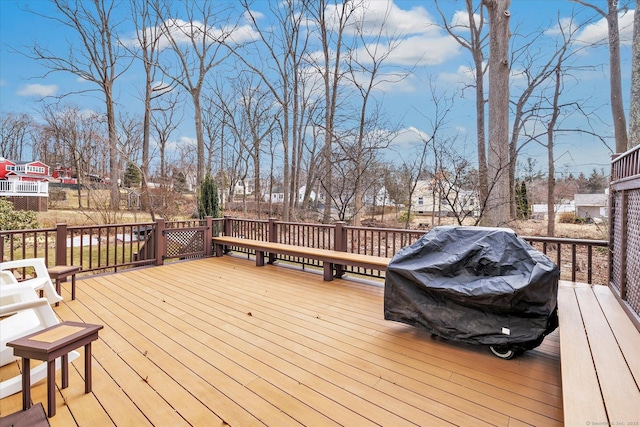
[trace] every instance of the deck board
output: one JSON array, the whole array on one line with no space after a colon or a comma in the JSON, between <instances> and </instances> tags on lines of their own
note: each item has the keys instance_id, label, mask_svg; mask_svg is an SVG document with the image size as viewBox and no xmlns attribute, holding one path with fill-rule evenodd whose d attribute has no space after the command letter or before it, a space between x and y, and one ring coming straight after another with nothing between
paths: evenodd
<instances>
[{"instance_id":1,"label":"deck board","mask_svg":"<svg viewBox=\"0 0 640 427\"><path fill-rule=\"evenodd\" d=\"M58 391L58 415L50 420L52 426L88 425L92 415L103 425L305 425L562 425L562 398L557 331L548 337L541 346L511 361L499 360L482 347L448 342L412 327L383 320L383 287L349 280L323 281L321 274L269 265L257 269L251 260L228 256L172 264L77 280L77 300L69 300L69 284L63 284L64 302L55 310L61 318L105 325L93 347L94 367L93 393L84 396L82 357L72 363L70 388ZM0 400L0 415L20 410L20 394ZM47 387L43 381L33 386L33 401L44 401Z\"/></svg>"}]
</instances>

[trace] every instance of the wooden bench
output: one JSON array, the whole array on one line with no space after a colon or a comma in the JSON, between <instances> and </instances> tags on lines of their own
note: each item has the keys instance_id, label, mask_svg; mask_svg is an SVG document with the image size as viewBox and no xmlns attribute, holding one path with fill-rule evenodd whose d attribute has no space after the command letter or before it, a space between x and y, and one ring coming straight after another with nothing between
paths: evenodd
<instances>
[{"instance_id":1,"label":"wooden bench","mask_svg":"<svg viewBox=\"0 0 640 427\"><path fill-rule=\"evenodd\" d=\"M613 425L638 426L640 421L640 333L623 309L611 290L606 286L581 284L561 281L558 293L558 306L560 337L564 422L566 426Z\"/></svg>"},{"instance_id":2,"label":"wooden bench","mask_svg":"<svg viewBox=\"0 0 640 427\"><path fill-rule=\"evenodd\" d=\"M250 239L222 236L213 238L213 242L215 246L216 256L223 256L225 246L234 247L239 247L254 250L256 254L256 266L264 266L265 253L276 254L280 254L318 260L323 262L324 274L324 280L329 281L333 280L334 274L339 278L342 274L342 267L347 265L383 271L387 271L386 270L391 258L351 253L339 251L305 247Z\"/></svg>"}]
</instances>

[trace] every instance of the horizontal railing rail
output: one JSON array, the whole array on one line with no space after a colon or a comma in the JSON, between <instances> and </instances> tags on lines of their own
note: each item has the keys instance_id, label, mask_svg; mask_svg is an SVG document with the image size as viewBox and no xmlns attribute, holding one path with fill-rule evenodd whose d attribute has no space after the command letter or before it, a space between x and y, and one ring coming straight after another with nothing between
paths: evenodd
<instances>
[{"instance_id":1,"label":"horizontal railing rail","mask_svg":"<svg viewBox=\"0 0 640 427\"><path fill-rule=\"evenodd\" d=\"M185 259L212 255L211 237L213 233L222 234L223 218L217 219L207 218L203 220L173 221L165 221L160 218L154 222L105 225L68 226L60 223L54 228L27 230L0 231L0 262L16 259L31 258L45 258L47 266L62 265L77 265L82 267L82 273L93 272L116 272L121 269L163 264L168 259Z\"/></svg>"},{"instance_id":2,"label":"horizontal railing rail","mask_svg":"<svg viewBox=\"0 0 640 427\"><path fill-rule=\"evenodd\" d=\"M278 221L274 219L266 220L249 220L227 217L225 219L224 235L280 243L297 245L322 249L330 249L360 254L392 258L400 249L413 243L426 233L420 230L393 229L349 226L342 222L329 225L325 224L298 223ZM521 237L550 258L560 267L561 279L589 283L606 284L608 279L608 240L595 240L525 236ZM284 255L270 255L270 263L278 259L303 265L320 266L317 260L300 259ZM362 269L358 267L348 267L347 271L357 274L375 277L384 277L382 272ZM237 252L253 254L252 251L242 248L236 248Z\"/></svg>"},{"instance_id":3,"label":"horizontal railing rail","mask_svg":"<svg viewBox=\"0 0 640 427\"><path fill-rule=\"evenodd\" d=\"M108 225L72 226L60 224L53 228L29 230L0 231L1 261L35 257L45 258L48 265L81 265L84 272L116 272L121 269L163 264L169 260L211 256L213 252L212 237L222 235L323 249L330 249L353 253L391 258L402 248L416 242L425 231L349 226L342 222L331 224L321 224L286 222L274 220L255 220L226 217L213 219L178 221L165 221L160 218L154 222ZM526 241L552 259L560 268L563 279L591 283L606 284L608 280L609 264L609 241L526 236L522 236ZM281 260L307 266L321 267L320 261L282 255L270 254L270 262ZM347 267L347 271L360 275L383 278L383 272L355 267ZM253 253L245 249L237 248L237 252Z\"/></svg>"},{"instance_id":4,"label":"horizontal railing rail","mask_svg":"<svg viewBox=\"0 0 640 427\"><path fill-rule=\"evenodd\" d=\"M35 195L40 195L44 196L48 195L48 182L30 181L4 180L0 180L0 192L4 195L8 194Z\"/></svg>"}]
</instances>

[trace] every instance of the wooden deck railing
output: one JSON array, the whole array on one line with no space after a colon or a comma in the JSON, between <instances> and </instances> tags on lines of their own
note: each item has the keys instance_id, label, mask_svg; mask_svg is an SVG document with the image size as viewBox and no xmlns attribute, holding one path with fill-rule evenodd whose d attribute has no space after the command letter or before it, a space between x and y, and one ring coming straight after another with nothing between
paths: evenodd
<instances>
[{"instance_id":1,"label":"wooden deck railing","mask_svg":"<svg viewBox=\"0 0 640 427\"><path fill-rule=\"evenodd\" d=\"M0 261L33 257L44 257L49 265L81 265L84 272L115 272L121 269L152 265L159 265L170 260L212 256L211 236L222 235L376 256L393 257L402 247L412 244L423 235L425 231L348 226L343 221L332 224L320 224L285 222L274 220L253 220L227 217L223 218L185 221L166 221L159 219L154 222L110 225L72 226L60 224L54 228L32 230L0 231L0 246L4 249L0 255ZM554 260L561 270L563 279L591 283L606 283L608 271L608 242L599 240L583 240L524 236L525 240ZM303 265L320 266L318 261L280 255L271 255L270 262L279 259ZM382 277L382 272L349 266L349 272L374 277Z\"/></svg>"},{"instance_id":2,"label":"wooden deck railing","mask_svg":"<svg viewBox=\"0 0 640 427\"><path fill-rule=\"evenodd\" d=\"M48 266L59 265L81 265L84 272L116 272L121 269L161 264L170 259L181 259L206 256L211 256L211 238L214 233L221 233L222 219L208 218L204 220L176 221L166 221L159 219L155 222L109 225L70 226L61 223L54 228L27 230L0 231L0 262L14 259L33 258L45 258Z\"/></svg>"},{"instance_id":3,"label":"wooden deck railing","mask_svg":"<svg viewBox=\"0 0 640 427\"><path fill-rule=\"evenodd\" d=\"M284 222L273 219L267 220L245 220L226 216L224 220L224 235L287 244L292 244L322 249L329 249L361 254L388 257L393 257L402 247L412 244L426 232L417 230L376 228L349 226L340 221L330 225L324 224L312 224ZM606 284L608 276L608 242L604 240L592 240L521 236L530 244L549 256L561 268L562 279L589 283ZM318 265L318 261L295 258L284 255L271 257L271 261L280 259L305 265ZM355 267L348 270L353 273L376 277L382 276L379 271L366 271Z\"/></svg>"},{"instance_id":4,"label":"wooden deck railing","mask_svg":"<svg viewBox=\"0 0 640 427\"><path fill-rule=\"evenodd\" d=\"M636 326L640 331L640 145L620 155L614 155L611 166L610 199L610 239L611 257L608 264L610 271L610 279L609 284L615 294L621 301L625 309L631 316Z\"/></svg>"}]
</instances>

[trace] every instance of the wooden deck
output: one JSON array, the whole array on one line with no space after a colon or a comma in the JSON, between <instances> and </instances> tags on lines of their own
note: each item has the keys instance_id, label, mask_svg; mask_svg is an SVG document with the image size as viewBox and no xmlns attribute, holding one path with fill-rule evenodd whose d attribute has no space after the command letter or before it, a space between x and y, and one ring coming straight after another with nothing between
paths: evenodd
<instances>
[{"instance_id":1,"label":"wooden deck","mask_svg":"<svg viewBox=\"0 0 640 427\"><path fill-rule=\"evenodd\" d=\"M50 419L51 426L140 426L149 425L166 426L339 425L354 426L451 425L550 426L563 424L558 332L551 334L540 347L512 360L500 360L483 347L458 344L434 338L416 328L383 320L383 287L346 280L323 281L321 274L270 265L257 269L252 261L229 256L184 262L77 280L77 300L71 301L69 283L63 285L65 300L55 310L61 319L96 323L105 325L93 347L93 393L84 394L82 357L76 360L70 370L70 388L58 391L56 416ZM0 401L1 416L21 409L20 393ZM33 402L46 402L45 380L31 387ZM0 370L3 377L18 369L17 363Z\"/></svg>"}]
</instances>

